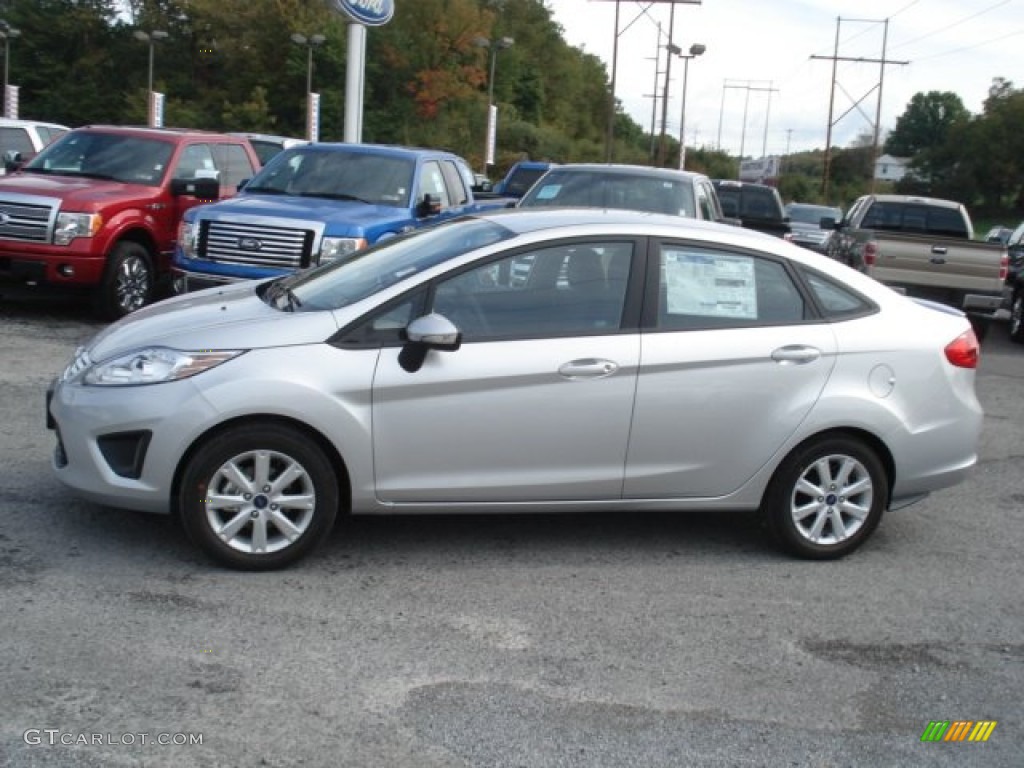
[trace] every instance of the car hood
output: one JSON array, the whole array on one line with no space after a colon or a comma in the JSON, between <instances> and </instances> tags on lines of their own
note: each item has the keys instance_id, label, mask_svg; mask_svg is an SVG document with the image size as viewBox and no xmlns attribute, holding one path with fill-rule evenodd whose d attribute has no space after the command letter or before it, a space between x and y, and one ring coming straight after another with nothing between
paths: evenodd
<instances>
[{"instance_id":1,"label":"car hood","mask_svg":"<svg viewBox=\"0 0 1024 768\"><path fill-rule=\"evenodd\" d=\"M149 346L162 346L183 350L220 349L249 349L323 342L339 329L331 312L286 312L269 307L255 292L261 281L247 281L223 287L216 287L172 298L144 308L120 320L97 335L89 344L89 356L96 362L133 350Z\"/></svg>"},{"instance_id":2,"label":"car hood","mask_svg":"<svg viewBox=\"0 0 1024 768\"><path fill-rule=\"evenodd\" d=\"M405 208L369 204L357 201L335 200L315 197L249 194L243 193L232 198L197 210L197 216L208 219L231 218L242 216L270 217L301 220L305 222L313 220L330 224L368 226L384 221L392 221L409 215Z\"/></svg>"},{"instance_id":3,"label":"car hood","mask_svg":"<svg viewBox=\"0 0 1024 768\"><path fill-rule=\"evenodd\" d=\"M0 182L1 192L13 192L30 195L37 195L62 199L65 209L89 210L93 206L101 206L113 200L136 199L141 197L156 196L160 195L160 188L84 177L22 173L5 175Z\"/></svg>"}]
</instances>

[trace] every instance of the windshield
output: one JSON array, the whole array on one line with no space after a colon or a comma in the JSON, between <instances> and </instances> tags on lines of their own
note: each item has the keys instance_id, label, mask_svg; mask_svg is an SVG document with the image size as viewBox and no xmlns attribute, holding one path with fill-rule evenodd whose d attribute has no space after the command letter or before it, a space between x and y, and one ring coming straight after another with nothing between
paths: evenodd
<instances>
[{"instance_id":1,"label":"windshield","mask_svg":"<svg viewBox=\"0 0 1024 768\"><path fill-rule=\"evenodd\" d=\"M800 205L791 204L785 209L792 222L810 224L815 226L819 226L822 218L831 218L838 221L842 218L842 213L840 209L826 206Z\"/></svg>"},{"instance_id":2,"label":"windshield","mask_svg":"<svg viewBox=\"0 0 1024 768\"><path fill-rule=\"evenodd\" d=\"M336 309L353 304L438 264L476 249L515 237L514 232L489 220L466 217L454 220L386 240L368 249L357 252L349 259L295 274L270 283L263 294L264 299L278 307L306 310Z\"/></svg>"},{"instance_id":3,"label":"windshield","mask_svg":"<svg viewBox=\"0 0 1024 768\"><path fill-rule=\"evenodd\" d=\"M658 175L639 175L618 173L564 170L550 170L520 201L520 207L561 206L609 208L671 214L679 216L697 217L692 182L688 179L679 179Z\"/></svg>"},{"instance_id":4,"label":"windshield","mask_svg":"<svg viewBox=\"0 0 1024 768\"><path fill-rule=\"evenodd\" d=\"M405 208L410 206L410 198L413 188L415 162L412 158L391 156L386 154L348 151L341 148L320 149L301 147L279 153L246 185L245 192L359 201L374 205Z\"/></svg>"},{"instance_id":5,"label":"windshield","mask_svg":"<svg viewBox=\"0 0 1024 768\"><path fill-rule=\"evenodd\" d=\"M161 140L90 131L74 131L66 134L45 148L21 169L26 172L105 179L125 183L160 186L175 145Z\"/></svg>"}]
</instances>

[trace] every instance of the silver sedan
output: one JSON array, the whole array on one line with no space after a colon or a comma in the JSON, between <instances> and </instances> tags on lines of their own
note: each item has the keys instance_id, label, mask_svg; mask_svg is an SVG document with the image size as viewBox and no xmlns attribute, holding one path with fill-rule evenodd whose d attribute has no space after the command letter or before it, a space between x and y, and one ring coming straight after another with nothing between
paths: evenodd
<instances>
[{"instance_id":1,"label":"silver sedan","mask_svg":"<svg viewBox=\"0 0 1024 768\"><path fill-rule=\"evenodd\" d=\"M73 491L98 503L179 515L196 543L223 565L247 569L272 569L296 562L326 536L339 512L371 514L437 512L640 510L760 510L784 548L797 556L822 559L846 555L867 540L884 513L960 481L974 464L983 414L973 390L979 343L960 312L903 297L858 272L775 238L732 227L628 211L520 210L478 215L389 240L344 261L272 281L235 284L171 299L123 318L81 348L48 393L48 421L56 434L55 473Z\"/></svg>"}]
</instances>

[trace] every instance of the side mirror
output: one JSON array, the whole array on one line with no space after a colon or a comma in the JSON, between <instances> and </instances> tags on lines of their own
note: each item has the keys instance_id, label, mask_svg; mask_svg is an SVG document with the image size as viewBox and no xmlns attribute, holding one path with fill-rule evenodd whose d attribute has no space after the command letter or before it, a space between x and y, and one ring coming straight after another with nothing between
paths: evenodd
<instances>
[{"instance_id":1,"label":"side mirror","mask_svg":"<svg viewBox=\"0 0 1024 768\"><path fill-rule=\"evenodd\" d=\"M418 218L426 218L440 213L441 209L441 205L439 201L435 201L429 193L425 193L421 201L417 204L415 213Z\"/></svg>"},{"instance_id":2,"label":"side mirror","mask_svg":"<svg viewBox=\"0 0 1024 768\"><path fill-rule=\"evenodd\" d=\"M219 199L220 187L218 179L210 178L199 178L195 179L172 179L170 189L172 195L179 196L191 196L202 200L211 202Z\"/></svg>"},{"instance_id":3,"label":"side mirror","mask_svg":"<svg viewBox=\"0 0 1024 768\"><path fill-rule=\"evenodd\" d=\"M252 179L243 179L237 184L236 189L236 193L241 192L250 181Z\"/></svg>"},{"instance_id":4,"label":"side mirror","mask_svg":"<svg viewBox=\"0 0 1024 768\"><path fill-rule=\"evenodd\" d=\"M5 172L10 173L17 170L19 168L24 164L25 160L21 153L16 150L9 150L4 152L3 157Z\"/></svg>"},{"instance_id":5,"label":"side mirror","mask_svg":"<svg viewBox=\"0 0 1024 768\"><path fill-rule=\"evenodd\" d=\"M829 217L823 217L819 223L819 228L825 230L835 230L839 229L839 224L836 219Z\"/></svg>"},{"instance_id":6,"label":"side mirror","mask_svg":"<svg viewBox=\"0 0 1024 768\"><path fill-rule=\"evenodd\" d=\"M434 349L441 351L456 351L461 345L461 331L447 318L435 312L415 319L409 324L403 333L406 343L399 354L398 361L404 370L411 373L420 369L429 350Z\"/></svg>"}]
</instances>

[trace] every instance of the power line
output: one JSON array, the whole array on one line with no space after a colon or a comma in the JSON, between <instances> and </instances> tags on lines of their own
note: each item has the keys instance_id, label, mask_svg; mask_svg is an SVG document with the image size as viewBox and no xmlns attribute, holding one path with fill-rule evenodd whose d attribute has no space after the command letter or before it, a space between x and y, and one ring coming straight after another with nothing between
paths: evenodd
<instances>
[{"instance_id":1,"label":"power line","mask_svg":"<svg viewBox=\"0 0 1024 768\"><path fill-rule=\"evenodd\" d=\"M924 61L966 51L971 50L1010 38L1024 33L1024 30L1017 30L1001 36L993 38L977 43L926 56L918 57L917 61Z\"/></svg>"},{"instance_id":2,"label":"power line","mask_svg":"<svg viewBox=\"0 0 1024 768\"><path fill-rule=\"evenodd\" d=\"M1011 0L1000 0L1000 1L982 10L933 31L907 41L901 42L893 48L902 48L941 33L965 23L1011 2Z\"/></svg>"}]
</instances>

